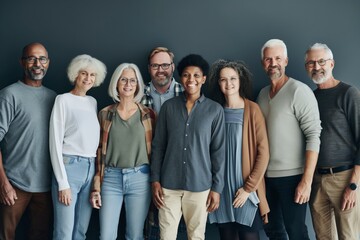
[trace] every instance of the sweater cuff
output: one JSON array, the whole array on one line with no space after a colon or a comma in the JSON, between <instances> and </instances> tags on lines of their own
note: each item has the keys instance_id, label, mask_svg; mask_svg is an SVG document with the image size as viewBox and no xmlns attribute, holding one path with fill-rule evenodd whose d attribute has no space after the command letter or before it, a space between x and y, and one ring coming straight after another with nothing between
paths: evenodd
<instances>
[{"instance_id":1,"label":"sweater cuff","mask_svg":"<svg viewBox=\"0 0 360 240\"><path fill-rule=\"evenodd\" d=\"M307 143L306 146L306 151L313 151L317 153L319 153L320 147L320 143L316 143L310 142L312 143Z\"/></svg>"}]
</instances>

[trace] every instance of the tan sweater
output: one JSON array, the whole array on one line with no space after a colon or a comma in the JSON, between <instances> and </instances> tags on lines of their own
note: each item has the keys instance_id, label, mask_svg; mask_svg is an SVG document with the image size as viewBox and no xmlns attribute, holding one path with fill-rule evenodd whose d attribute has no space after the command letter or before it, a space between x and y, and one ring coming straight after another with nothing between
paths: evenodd
<instances>
[{"instance_id":1,"label":"tan sweater","mask_svg":"<svg viewBox=\"0 0 360 240\"><path fill-rule=\"evenodd\" d=\"M269 146L268 141L265 121L261 111L257 104L249 100L245 99L245 101L243 131L242 154L242 172L244 180L244 189L248 192L256 191L260 201L259 206L260 213L264 218L264 223L268 223L267 214L270 210L266 199L266 195L264 177L269 161Z\"/></svg>"}]
</instances>

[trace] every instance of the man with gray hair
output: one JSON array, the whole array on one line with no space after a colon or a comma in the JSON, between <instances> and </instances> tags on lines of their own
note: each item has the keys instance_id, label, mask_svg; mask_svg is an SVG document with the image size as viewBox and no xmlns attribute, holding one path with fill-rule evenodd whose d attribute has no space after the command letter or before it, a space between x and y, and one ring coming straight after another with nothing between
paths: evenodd
<instances>
[{"instance_id":1,"label":"man with gray hair","mask_svg":"<svg viewBox=\"0 0 360 240\"><path fill-rule=\"evenodd\" d=\"M314 176L310 204L313 223L317 239L336 239L336 231L338 239L355 240L359 240L359 214L360 191L357 189L360 182L360 91L356 88L334 78L332 73L335 63L332 52L326 44L316 43L306 51L305 60L305 67L309 76L317 86L317 88L314 93L318 103L323 129L321 136L321 144L317 166Z\"/></svg>"},{"instance_id":2,"label":"man with gray hair","mask_svg":"<svg viewBox=\"0 0 360 240\"><path fill-rule=\"evenodd\" d=\"M320 135L321 129L317 102L311 89L303 83L287 76L284 71L288 63L287 48L283 41L276 39L271 39L264 44L261 51L263 67L270 80L270 85L263 88L259 94L257 101L264 115L266 121L270 148L270 158L268 168L265 175L267 198L270 207L269 222L265 227L265 232L270 239L287 239L287 235L290 240L299 239L309 239L305 222L307 203L309 201L313 176L317 160L320 143Z\"/></svg>"}]
</instances>

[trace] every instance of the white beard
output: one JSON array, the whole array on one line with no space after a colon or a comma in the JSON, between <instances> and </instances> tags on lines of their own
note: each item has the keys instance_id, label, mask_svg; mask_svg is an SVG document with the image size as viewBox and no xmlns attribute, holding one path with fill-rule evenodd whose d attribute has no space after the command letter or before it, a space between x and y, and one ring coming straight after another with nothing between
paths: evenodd
<instances>
[{"instance_id":1,"label":"white beard","mask_svg":"<svg viewBox=\"0 0 360 240\"><path fill-rule=\"evenodd\" d=\"M321 84L325 82L329 79L330 79L331 75L331 72L325 71L324 70L324 75L321 77L313 77L313 76L311 73L310 77L314 83L318 85Z\"/></svg>"}]
</instances>

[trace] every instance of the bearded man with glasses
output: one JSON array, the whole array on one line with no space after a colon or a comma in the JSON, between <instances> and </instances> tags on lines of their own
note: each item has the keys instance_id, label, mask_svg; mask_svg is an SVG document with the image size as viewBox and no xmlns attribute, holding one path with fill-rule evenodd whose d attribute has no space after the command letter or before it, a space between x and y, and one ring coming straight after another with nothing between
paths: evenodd
<instances>
[{"instance_id":1,"label":"bearded man with glasses","mask_svg":"<svg viewBox=\"0 0 360 240\"><path fill-rule=\"evenodd\" d=\"M152 49L148 57L148 69L151 79L145 88L144 92L144 96L141 102L142 104L155 110L156 113L159 113L161 107L164 102L174 97L182 94L183 90L182 85L174 80L173 75L175 69L174 58L174 54L168 49L164 47L157 47Z\"/></svg>"},{"instance_id":2,"label":"bearded man with glasses","mask_svg":"<svg viewBox=\"0 0 360 240\"><path fill-rule=\"evenodd\" d=\"M156 47L151 50L148 56L148 71L152 80L145 86L144 95L141 101L142 104L153 109L158 114L163 103L172 98L183 94L184 90L180 83L176 82L173 76L175 68L174 59L174 55L168 48L162 47ZM148 218L146 224L146 228L145 230L147 239L152 240L156 240L160 238L160 232L158 218L158 211L152 203L151 205ZM186 238L186 226L182 217L179 226L179 231L178 229L179 236Z\"/></svg>"},{"instance_id":3,"label":"bearded man with glasses","mask_svg":"<svg viewBox=\"0 0 360 240\"><path fill-rule=\"evenodd\" d=\"M24 70L24 75L23 79L5 88L0 91L0 239L15 239L15 232L18 224L24 212L28 210L29 224L26 239L50 239L52 227L52 202L50 190L51 184L51 165L48 141L49 124L50 116L56 93L41 84L47 71L49 64L48 52L41 43L32 43L24 47L20 63Z\"/></svg>"},{"instance_id":4,"label":"bearded man with glasses","mask_svg":"<svg viewBox=\"0 0 360 240\"><path fill-rule=\"evenodd\" d=\"M359 205L360 199L360 194L358 187L360 179L360 91L356 88L334 78L332 71L335 65L332 52L326 44L316 43L307 50L305 57L305 67L308 74L317 87L314 93L317 100L323 128L320 138L321 142L319 156L314 178L310 201L310 206L313 223L317 239L337 239L358 240L360 235L359 227L360 225L359 219L360 211Z\"/></svg>"}]
</instances>

